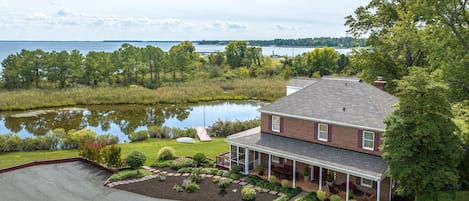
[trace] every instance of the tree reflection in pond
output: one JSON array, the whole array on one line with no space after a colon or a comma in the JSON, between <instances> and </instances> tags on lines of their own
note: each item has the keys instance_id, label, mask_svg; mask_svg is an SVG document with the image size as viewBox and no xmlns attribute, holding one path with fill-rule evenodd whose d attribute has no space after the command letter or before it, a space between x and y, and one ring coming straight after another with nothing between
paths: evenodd
<instances>
[{"instance_id":1,"label":"tree reflection in pond","mask_svg":"<svg viewBox=\"0 0 469 201\"><path fill-rule=\"evenodd\" d=\"M88 106L82 110L57 110L31 117L12 117L11 115L17 114L22 112L6 112L0 113L0 134L15 133L24 138L32 135L44 135L50 130L58 128L63 128L67 131L73 129L91 128L99 134L109 133L114 135L118 135L120 140L122 141L127 139L127 134L140 130L146 129L151 126L163 126L167 120L175 121L176 120L182 122L187 121L188 117L191 122L181 123L175 127L190 126L202 126L203 117L200 114L204 106L200 105L160 105L156 106L134 105L109 105L105 106ZM259 115L256 110L263 103L257 102L244 102L242 103L210 103L206 105L207 111L211 111L216 114L207 115L207 126L218 119L229 120L244 120L257 118ZM193 115L197 114L197 116L189 118L193 109L198 111Z\"/></svg>"}]
</instances>

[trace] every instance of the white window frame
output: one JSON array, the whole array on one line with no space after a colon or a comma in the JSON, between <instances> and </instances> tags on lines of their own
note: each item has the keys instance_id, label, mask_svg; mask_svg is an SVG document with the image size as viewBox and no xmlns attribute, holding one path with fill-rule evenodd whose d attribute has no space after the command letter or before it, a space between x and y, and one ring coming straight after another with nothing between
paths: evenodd
<instances>
[{"instance_id":1,"label":"white window frame","mask_svg":"<svg viewBox=\"0 0 469 201\"><path fill-rule=\"evenodd\" d=\"M373 184L373 181L369 179L361 178L360 185L365 187L372 188ZM370 184L364 182L364 179L366 181L370 181Z\"/></svg>"},{"instance_id":2,"label":"white window frame","mask_svg":"<svg viewBox=\"0 0 469 201\"><path fill-rule=\"evenodd\" d=\"M274 114L271 118L271 130L275 132L280 132L281 128L281 122L280 124L281 118L280 116L274 116ZM275 119L278 118L278 129L273 126L276 125L277 125L274 120Z\"/></svg>"},{"instance_id":3,"label":"white window frame","mask_svg":"<svg viewBox=\"0 0 469 201\"><path fill-rule=\"evenodd\" d=\"M273 163L275 163L279 164L280 162L280 157L272 155L272 158L271 159Z\"/></svg>"},{"instance_id":4,"label":"white window frame","mask_svg":"<svg viewBox=\"0 0 469 201\"><path fill-rule=\"evenodd\" d=\"M369 131L363 131L362 136L362 148L366 150L374 150L375 142L374 143L375 139L375 132ZM365 141L369 142L370 140L365 138L366 135L364 134L372 134L372 138L371 140L372 146L370 147L366 147L365 145Z\"/></svg>"},{"instance_id":5,"label":"white window frame","mask_svg":"<svg viewBox=\"0 0 469 201\"><path fill-rule=\"evenodd\" d=\"M318 123L318 126L317 131L318 129L317 138L320 142L321 141L327 142L328 140L328 131L329 133L328 126L329 128L328 124L320 123ZM326 133L326 138L321 138L321 130L320 128L321 126L325 126L326 128L325 135ZM322 132L323 134L325 133L323 132Z\"/></svg>"}]
</instances>

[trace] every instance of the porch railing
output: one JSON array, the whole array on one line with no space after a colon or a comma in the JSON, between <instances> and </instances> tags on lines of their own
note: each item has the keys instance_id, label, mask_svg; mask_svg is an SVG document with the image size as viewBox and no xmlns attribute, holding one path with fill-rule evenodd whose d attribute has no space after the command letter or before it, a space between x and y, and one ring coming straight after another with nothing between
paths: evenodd
<instances>
[{"instance_id":1,"label":"porch railing","mask_svg":"<svg viewBox=\"0 0 469 201\"><path fill-rule=\"evenodd\" d=\"M216 167L219 168L227 170L229 170L230 166L230 152L227 152L216 156Z\"/></svg>"}]
</instances>

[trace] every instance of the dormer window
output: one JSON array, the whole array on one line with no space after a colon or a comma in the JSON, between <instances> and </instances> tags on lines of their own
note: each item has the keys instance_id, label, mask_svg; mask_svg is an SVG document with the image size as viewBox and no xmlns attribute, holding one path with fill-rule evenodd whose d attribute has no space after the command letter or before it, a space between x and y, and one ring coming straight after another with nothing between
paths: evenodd
<instances>
[{"instance_id":1,"label":"dormer window","mask_svg":"<svg viewBox=\"0 0 469 201\"><path fill-rule=\"evenodd\" d=\"M375 133L370 131L363 131L362 142L362 148L368 150L374 150Z\"/></svg>"},{"instance_id":2,"label":"dormer window","mask_svg":"<svg viewBox=\"0 0 469 201\"><path fill-rule=\"evenodd\" d=\"M319 123L318 126L318 137L317 135L318 140L327 142L328 140L328 124Z\"/></svg>"},{"instance_id":3,"label":"dormer window","mask_svg":"<svg viewBox=\"0 0 469 201\"><path fill-rule=\"evenodd\" d=\"M281 123L280 116L272 116L272 123L271 127L272 131L276 132L280 132L281 128Z\"/></svg>"}]
</instances>

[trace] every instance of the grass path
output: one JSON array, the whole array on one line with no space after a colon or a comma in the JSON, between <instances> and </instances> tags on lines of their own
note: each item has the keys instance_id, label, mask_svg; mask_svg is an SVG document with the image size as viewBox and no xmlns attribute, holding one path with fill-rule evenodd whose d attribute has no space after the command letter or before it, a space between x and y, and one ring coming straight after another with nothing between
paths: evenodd
<instances>
[{"instance_id":1,"label":"grass path","mask_svg":"<svg viewBox=\"0 0 469 201\"><path fill-rule=\"evenodd\" d=\"M198 142L195 144L186 144L177 142L173 139L150 139L144 142L123 144L118 145L122 148L121 156L124 158L132 151L139 151L145 154L147 157L146 165L151 165L157 157L157 153L160 148L166 146L170 146L174 148L177 156L191 156L199 152L203 153L208 157L215 159L215 155L229 151L228 143L224 142L225 138L212 138L211 142ZM74 157L78 157L78 150L58 150L54 151L44 151L24 152L0 153L0 168L5 168L35 161L57 159Z\"/></svg>"}]
</instances>

